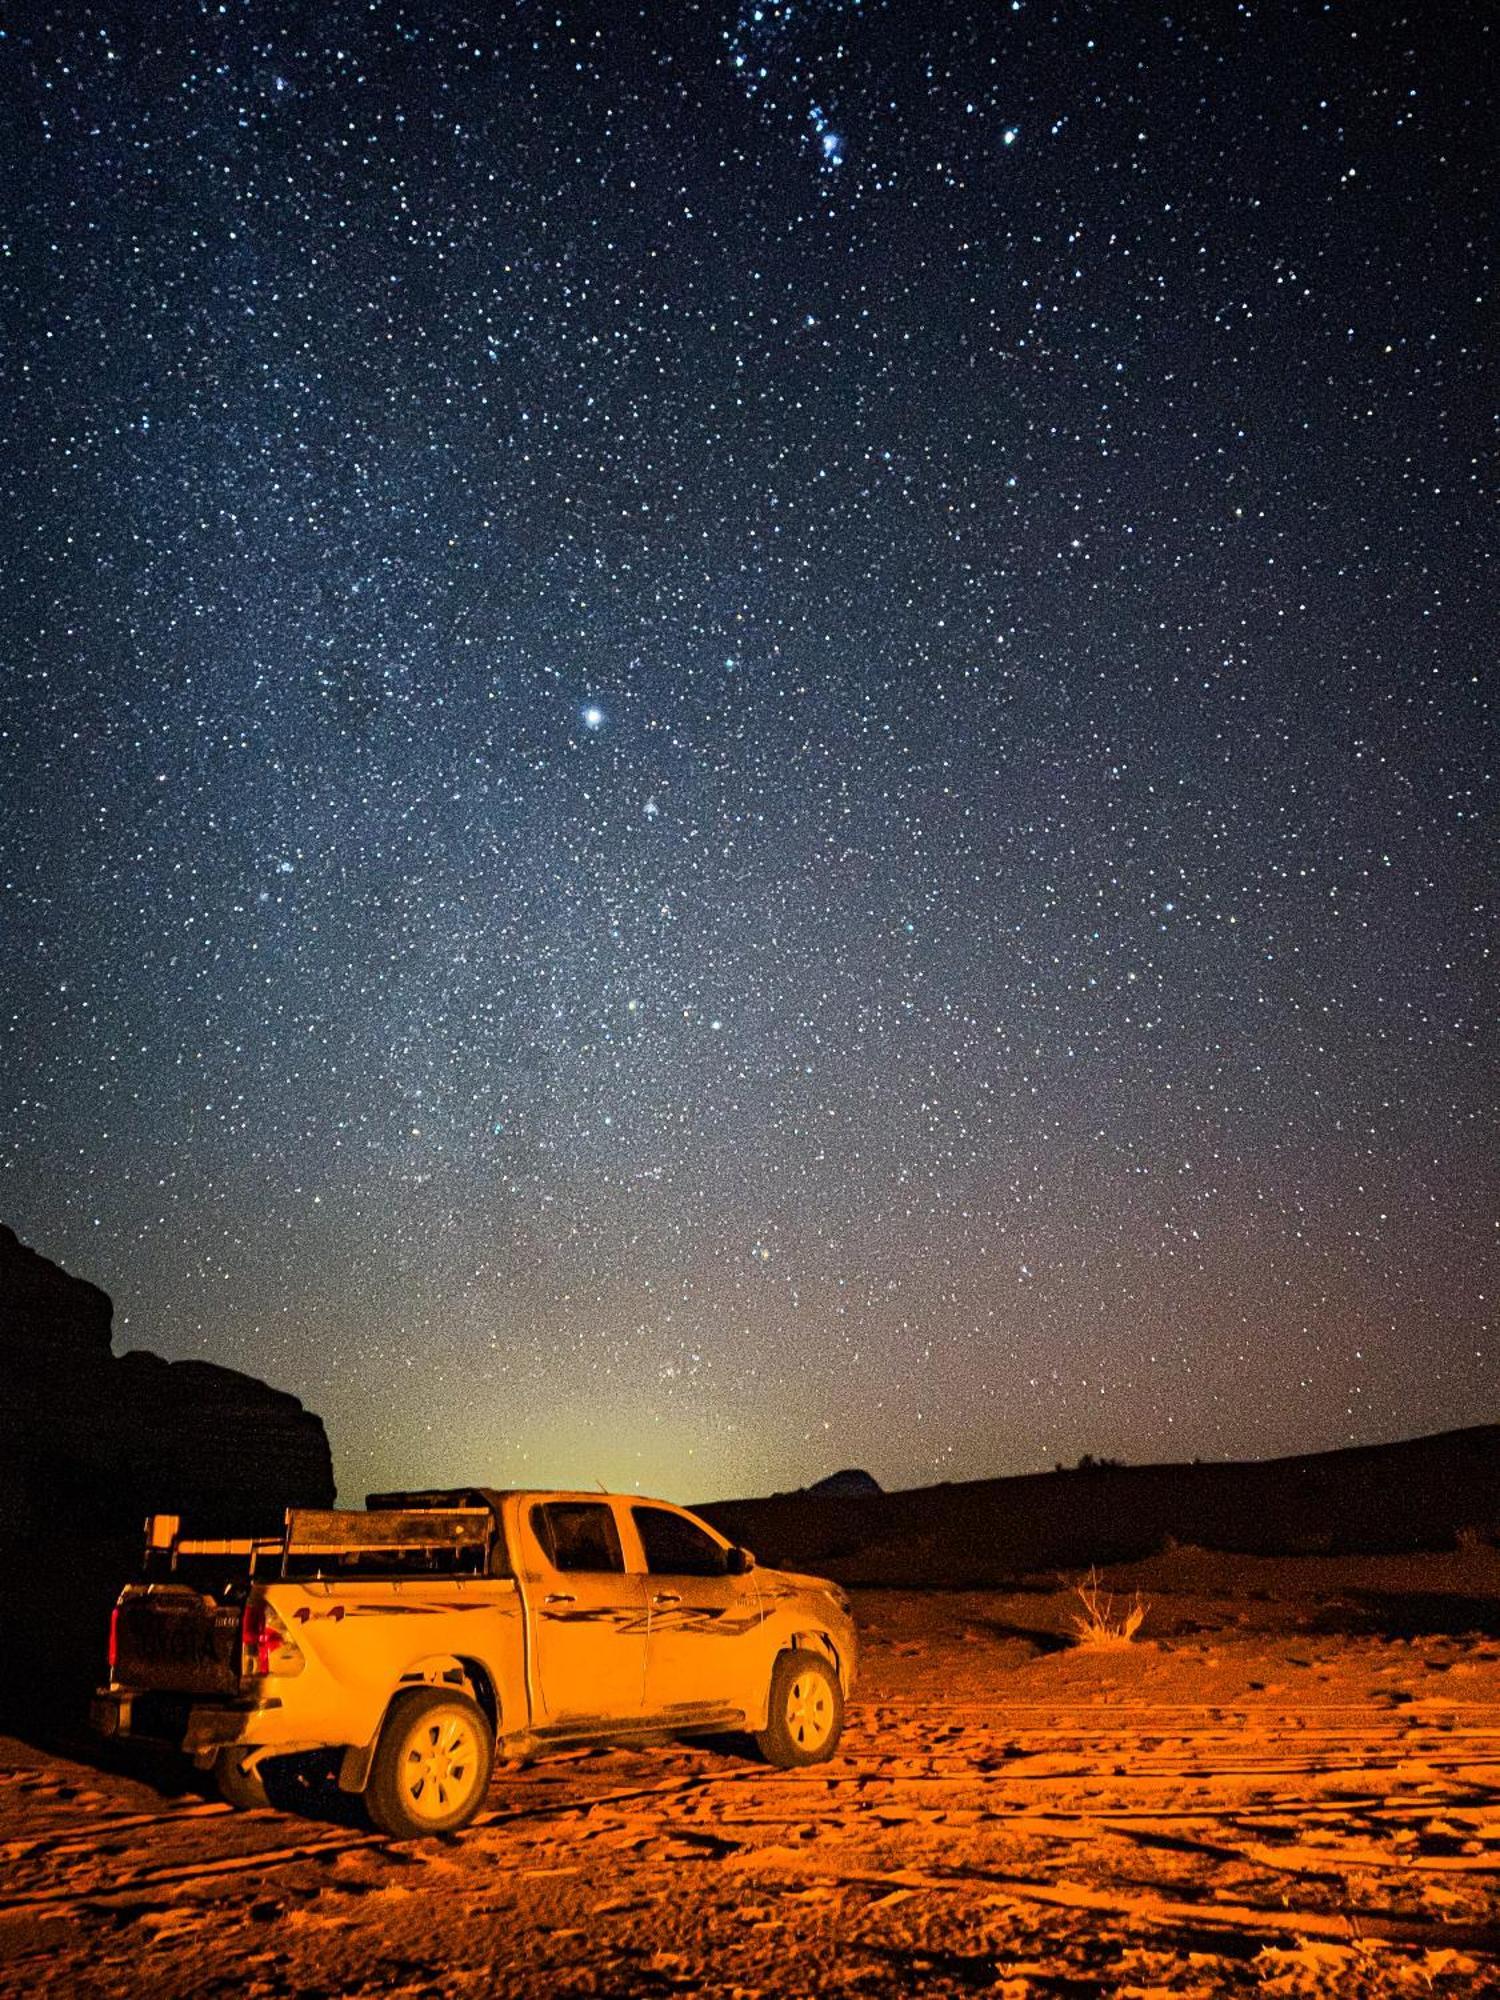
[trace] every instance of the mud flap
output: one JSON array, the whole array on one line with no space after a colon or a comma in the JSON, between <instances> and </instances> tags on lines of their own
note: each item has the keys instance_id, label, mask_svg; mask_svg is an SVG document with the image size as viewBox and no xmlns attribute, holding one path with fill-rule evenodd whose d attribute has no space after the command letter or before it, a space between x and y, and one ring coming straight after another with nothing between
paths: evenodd
<instances>
[{"instance_id":1,"label":"mud flap","mask_svg":"<svg viewBox=\"0 0 1500 2000\"><path fill-rule=\"evenodd\" d=\"M340 1763L337 1783L340 1790L347 1793L362 1794L367 1787L370 1771L378 1741L377 1737L364 1745L350 1745L345 1747Z\"/></svg>"}]
</instances>

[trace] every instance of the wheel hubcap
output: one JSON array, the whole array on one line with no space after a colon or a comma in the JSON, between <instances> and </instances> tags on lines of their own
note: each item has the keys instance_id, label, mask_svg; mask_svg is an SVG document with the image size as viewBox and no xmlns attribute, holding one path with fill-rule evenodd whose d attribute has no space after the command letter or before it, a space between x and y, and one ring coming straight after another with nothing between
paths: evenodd
<instances>
[{"instance_id":1,"label":"wheel hubcap","mask_svg":"<svg viewBox=\"0 0 1500 2000\"><path fill-rule=\"evenodd\" d=\"M814 1749L819 1747L828 1739L833 1723L833 1708L830 1691L821 1676L807 1674L796 1677L789 1691L787 1718L790 1735L801 1749Z\"/></svg>"},{"instance_id":2,"label":"wheel hubcap","mask_svg":"<svg viewBox=\"0 0 1500 2000\"><path fill-rule=\"evenodd\" d=\"M464 1802L473 1789L480 1763L480 1748L475 1732L465 1717L441 1713L428 1717L407 1739L401 1764L402 1790L413 1811L425 1819L443 1818Z\"/></svg>"}]
</instances>

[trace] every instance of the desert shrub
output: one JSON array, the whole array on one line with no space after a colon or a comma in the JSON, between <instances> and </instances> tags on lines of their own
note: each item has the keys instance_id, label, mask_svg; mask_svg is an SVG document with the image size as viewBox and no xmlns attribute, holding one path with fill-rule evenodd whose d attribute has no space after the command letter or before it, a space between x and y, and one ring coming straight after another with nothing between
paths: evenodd
<instances>
[{"instance_id":1,"label":"desert shrub","mask_svg":"<svg viewBox=\"0 0 1500 2000\"><path fill-rule=\"evenodd\" d=\"M1472 1555L1491 1550L1495 1545L1495 1538L1486 1530L1476 1525L1468 1525L1457 1529L1455 1536L1455 1547L1461 1554Z\"/></svg>"},{"instance_id":2,"label":"desert shrub","mask_svg":"<svg viewBox=\"0 0 1500 2000\"><path fill-rule=\"evenodd\" d=\"M1069 1617L1074 1643L1081 1648L1100 1650L1126 1647L1132 1642L1144 1619L1148 1606L1138 1592L1126 1603L1117 1604L1113 1595L1105 1588L1096 1568L1091 1567L1087 1576L1071 1586L1078 1604Z\"/></svg>"}]
</instances>

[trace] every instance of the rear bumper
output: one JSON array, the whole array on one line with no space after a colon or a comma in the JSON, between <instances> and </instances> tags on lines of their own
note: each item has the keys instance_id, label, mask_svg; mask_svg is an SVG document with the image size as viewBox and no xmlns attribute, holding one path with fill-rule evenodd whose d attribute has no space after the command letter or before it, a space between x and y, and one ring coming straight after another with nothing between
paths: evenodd
<instances>
[{"instance_id":1,"label":"rear bumper","mask_svg":"<svg viewBox=\"0 0 1500 2000\"><path fill-rule=\"evenodd\" d=\"M266 1724L283 1707L279 1696L256 1700L206 1702L186 1696L160 1692L107 1688L98 1690L90 1703L90 1725L105 1738L136 1738L169 1744L204 1762L222 1748L238 1743L260 1743L275 1731Z\"/></svg>"}]
</instances>

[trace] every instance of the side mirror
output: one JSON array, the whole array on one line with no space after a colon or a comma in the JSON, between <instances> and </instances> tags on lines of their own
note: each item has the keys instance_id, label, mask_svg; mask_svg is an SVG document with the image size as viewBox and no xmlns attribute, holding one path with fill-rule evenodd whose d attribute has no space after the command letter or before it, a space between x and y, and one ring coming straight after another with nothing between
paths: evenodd
<instances>
[{"instance_id":1,"label":"side mirror","mask_svg":"<svg viewBox=\"0 0 1500 2000\"><path fill-rule=\"evenodd\" d=\"M736 1576L745 1575L755 1568L756 1560L754 1554L746 1548L735 1546L726 1551L725 1571L727 1575Z\"/></svg>"}]
</instances>

